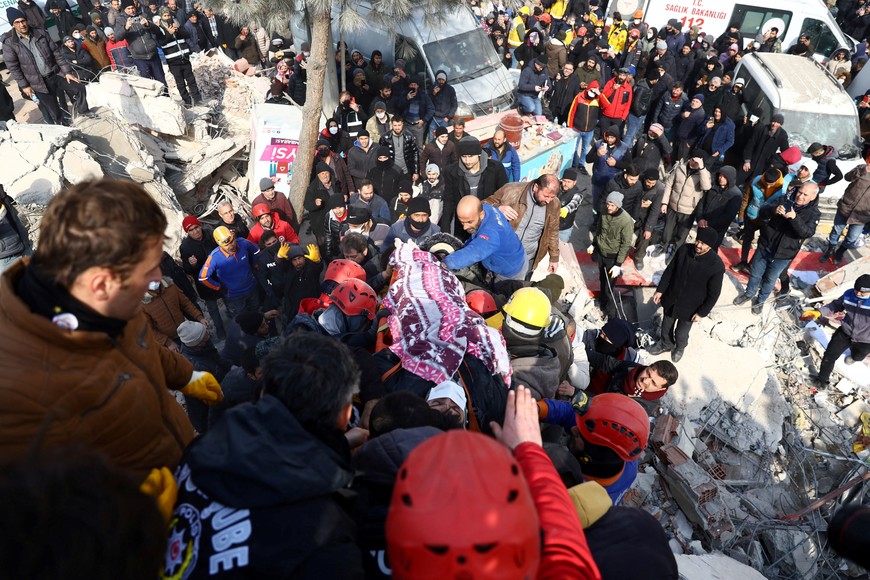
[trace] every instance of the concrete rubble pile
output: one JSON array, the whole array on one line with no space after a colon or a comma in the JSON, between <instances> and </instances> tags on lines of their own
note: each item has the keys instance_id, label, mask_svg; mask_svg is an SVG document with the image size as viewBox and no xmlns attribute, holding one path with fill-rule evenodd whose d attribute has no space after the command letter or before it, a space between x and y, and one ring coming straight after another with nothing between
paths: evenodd
<instances>
[{"instance_id":1,"label":"concrete rubble pile","mask_svg":"<svg viewBox=\"0 0 870 580\"><path fill-rule=\"evenodd\" d=\"M219 197L226 197L228 186L233 191L247 183L238 167L246 167L250 136L249 112L255 101L262 101L268 86L268 80L245 77L232 69L232 62L221 55L199 57L196 65L207 106L184 107L177 96L166 96L163 85L150 79L116 72L104 72L98 81L86 86L91 113L77 118L71 128L49 125L8 123L6 131L0 131L0 184L16 203L35 243L40 217L51 198L65 186L104 176L131 179L142 185L162 207L169 221L167 248L176 251L181 239L180 227L182 216L213 206ZM243 194L233 197L236 203L243 201Z\"/></svg>"},{"instance_id":2,"label":"concrete rubble pile","mask_svg":"<svg viewBox=\"0 0 870 580\"><path fill-rule=\"evenodd\" d=\"M691 579L760 577L740 568L748 566L767 578L832 578L863 577L864 571L833 554L826 546L826 525L834 511L861 488L854 483L868 473L870 452L870 365L845 365L840 359L834 372L846 376L827 391L818 391L809 383L808 374L815 372L833 329L799 320L802 312L840 296L868 266L860 260L834 277L838 284L817 283L815 303L811 296L751 318L729 306L719 307L695 325L690 347L697 357L685 357L678 366L682 378L670 391L652 422L649 451L639 466L638 479L625 496L624 505L643 508L664 526L680 565L681 577Z\"/></svg>"}]
</instances>

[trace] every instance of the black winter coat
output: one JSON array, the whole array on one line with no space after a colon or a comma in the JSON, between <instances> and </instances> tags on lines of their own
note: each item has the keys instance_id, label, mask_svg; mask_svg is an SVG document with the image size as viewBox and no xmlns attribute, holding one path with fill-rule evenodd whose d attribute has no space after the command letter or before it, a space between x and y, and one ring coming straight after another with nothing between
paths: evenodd
<instances>
[{"instance_id":1,"label":"black winter coat","mask_svg":"<svg viewBox=\"0 0 870 580\"><path fill-rule=\"evenodd\" d=\"M561 122L566 123L573 100L580 91L580 79L576 74L572 74L567 78L562 78L554 83L552 96L549 103L551 114Z\"/></svg>"},{"instance_id":2,"label":"black winter coat","mask_svg":"<svg viewBox=\"0 0 870 580\"><path fill-rule=\"evenodd\" d=\"M662 135L654 140L650 140L648 134L640 134L631 151L632 162L636 164L641 170L641 173L646 170L651 169L659 170L659 166L662 161L669 161L672 150L670 142Z\"/></svg>"},{"instance_id":3,"label":"black winter coat","mask_svg":"<svg viewBox=\"0 0 870 580\"><path fill-rule=\"evenodd\" d=\"M775 154L785 150L789 147L788 134L781 126L775 134L770 135L770 125L757 125L753 130L743 152L743 161L749 161L752 167L751 177L762 174L766 170L768 165Z\"/></svg>"},{"instance_id":4,"label":"black winter coat","mask_svg":"<svg viewBox=\"0 0 870 580\"><path fill-rule=\"evenodd\" d=\"M292 266L286 277L286 285L284 291L283 311L288 322L298 313L301 301L305 298L317 298L320 294L320 274L323 268L323 261L315 262L306 259L304 267L299 272Z\"/></svg>"},{"instance_id":5,"label":"black winter coat","mask_svg":"<svg viewBox=\"0 0 870 580\"><path fill-rule=\"evenodd\" d=\"M247 578L363 578L362 559L356 540L355 524L344 508L339 495L352 481L348 442L340 431L316 432L304 428L278 398L266 394L262 400L230 409L213 428L190 445L176 474L179 492L171 527L164 571L167 576L182 573L189 579L209 578L212 570L222 570L226 577Z\"/></svg>"},{"instance_id":6,"label":"black winter coat","mask_svg":"<svg viewBox=\"0 0 870 580\"><path fill-rule=\"evenodd\" d=\"M308 217L311 229L315 236L319 239L323 237L326 225L325 222L327 215L326 207L330 197L336 190L334 176L332 182L332 189L328 190L325 188L319 178L315 177L311 182L307 190L303 208L308 211ZM317 200L320 200L320 205L317 204Z\"/></svg>"},{"instance_id":7,"label":"black winter coat","mask_svg":"<svg viewBox=\"0 0 870 580\"><path fill-rule=\"evenodd\" d=\"M694 244L685 244L677 250L671 263L667 266L657 287L657 292L662 293L661 304L665 313L682 320L689 320L695 314L704 317L708 315L718 300L721 290L725 270L724 265L716 250L712 249L700 256L696 255Z\"/></svg>"},{"instance_id":8,"label":"black winter coat","mask_svg":"<svg viewBox=\"0 0 870 580\"><path fill-rule=\"evenodd\" d=\"M464 230L455 218L455 210L460 199L464 196L470 194L470 189L460 165L461 162L447 166L442 172L445 183L442 214L439 224L442 232L452 232L460 237L465 236ZM503 186L507 184L507 176L503 164L491 159L487 159L487 164L482 173L476 194L478 198L482 200L492 195Z\"/></svg>"},{"instance_id":9,"label":"black winter coat","mask_svg":"<svg viewBox=\"0 0 870 580\"><path fill-rule=\"evenodd\" d=\"M185 236L180 245L180 252L182 267L187 275L192 277L196 281L195 286L198 296L204 300L216 300L222 297L221 292L209 288L199 281L199 274L209 254L217 245L213 238L212 231L203 227L203 235L201 240L195 240L189 236ZM192 256L196 258L196 263L191 265L188 259Z\"/></svg>"},{"instance_id":10,"label":"black winter coat","mask_svg":"<svg viewBox=\"0 0 870 580\"><path fill-rule=\"evenodd\" d=\"M728 185L723 189L718 183L718 177L714 176L714 186L704 194L698 205L696 216L696 220L706 220L709 226L716 230L720 235L721 240L731 223L737 215L742 201L742 195L740 189L736 185L736 170L730 166L724 166L717 172L728 178Z\"/></svg>"},{"instance_id":11,"label":"black winter coat","mask_svg":"<svg viewBox=\"0 0 870 580\"><path fill-rule=\"evenodd\" d=\"M762 207L758 217L770 220L762 230L759 240L758 245L767 249L773 250L775 259L793 259L799 251L805 239L812 237L820 220L820 211L818 205L818 196L813 201L802 207L794 207L796 215L792 220L776 214L776 209L780 204L770 204ZM793 204L794 200L793 196L789 195L787 201Z\"/></svg>"},{"instance_id":12,"label":"black winter coat","mask_svg":"<svg viewBox=\"0 0 870 580\"><path fill-rule=\"evenodd\" d=\"M403 130L404 137L403 150L402 154L409 174L419 174L419 150L415 138L409 131ZM393 138L393 133L390 131L380 139L379 145L387 146L390 150L391 156L394 160L397 153L394 149Z\"/></svg>"},{"instance_id":13,"label":"black winter coat","mask_svg":"<svg viewBox=\"0 0 870 580\"><path fill-rule=\"evenodd\" d=\"M222 357L213 344L209 341L207 345L195 348L182 344L179 352L192 363L195 371L202 371L211 373L220 382L232 367L231 363Z\"/></svg>"},{"instance_id":14,"label":"black winter coat","mask_svg":"<svg viewBox=\"0 0 870 580\"><path fill-rule=\"evenodd\" d=\"M375 193L388 202L392 200L397 196L399 181L402 177L398 169L392 163L387 167L378 166L376 160L374 168L370 169L367 177L373 184Z\"/></svg>"}]
</instances>

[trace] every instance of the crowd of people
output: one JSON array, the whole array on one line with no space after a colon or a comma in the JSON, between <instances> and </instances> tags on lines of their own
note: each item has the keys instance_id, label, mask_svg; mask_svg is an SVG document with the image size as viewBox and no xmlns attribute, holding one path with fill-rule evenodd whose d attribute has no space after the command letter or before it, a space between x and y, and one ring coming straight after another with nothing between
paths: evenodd
<instances>
[{"instance_id":1,"label":"crowd of people","mask_svg":"<svg viewBox=\"0 0 870 580\"><path fill-rule=\"evenodd\" d=\"M787 289L787 267L819 222L818 191L840 179L849 181L824 260L841 260L870 218L870 173L865 165L841 175L831 146L812 144L807 162L790 142L780 115L753 126L741 112L740 86L728 75L728 55L702 43L698 69L676 57L697 52L676 22L657 32L642 22L604 24L593 0L576 13L568 1L481 16L507 64L521 66L519 101L525 112L543 112L581 132L576 159L563 173L522 180L520 158L500 129L484 146L455 117L455 92L441 73L433 84L353 50L347 54L349 88L316 144L316 158L301 215L269 177L261 179L249 213L225 200L215 216L184 217L178 257L163 251L167 220L148 192L132 182L107 179L76 184L55 195L40 223L39 244L32 256L15 260L0 278L0 459L0 488L16 500L1 517L0 569L11 578L63 577L87 569L92 577L409 578L439 577L678 578L676 562L661 524L641 509L621 505L647 452L651 421L676 381L692 325L716 306L726 270L717 252L735 218L741 226L743 261L732 268L750 277L737 300L759 314L778 280ZM661 338L647 353L671 356L648 363L614 285L629 259L641 270L648 252L667 259L652 302L663 307ZM853 289L819 313L842 322L824 358L818 384L826 384L837 356L851 346L851 363L870 355L870 276L861 276ZM562 241L589 251L599 263L602 323L586 329L561 303L565 282L558 273ZM137 30L143 46L156 25L125 6L114 15L116 29ZM233 44L252 67L271 58L252 49L259 30L242 28ZM277 53L276 82L291 81L305 70L305 45L291 66ZM28 47L42 36L25 18L13 23L16 42ZM629 48L652 30L654 41L646 52Z\"/></svg>"}]
</instances>

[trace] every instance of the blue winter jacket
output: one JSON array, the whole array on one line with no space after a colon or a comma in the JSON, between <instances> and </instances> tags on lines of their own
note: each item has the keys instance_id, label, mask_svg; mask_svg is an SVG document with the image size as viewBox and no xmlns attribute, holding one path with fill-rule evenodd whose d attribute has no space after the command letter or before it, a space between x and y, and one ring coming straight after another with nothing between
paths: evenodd
<instances>
[{"instance_id":1,"label":"blue winter jacket","mask_svg":"<svg viewBox=\"0 0 870 580\"><path fill-rule=\"evenodd\" d=\"M504 165L507 176L509 182L520 182L520 177L521 161L514 147L509 143L505 143L505 148L504 157L500 157L494 145L490 143L483 149L489 158L500 162Z\"/></svg>"},{"instance_id":2,"label":"blue winter jacket","mask_svg":"<svg viewBox=\"0 0 870 580\"><path fill-rule=\"evenodd\" d=\"M612 157L618 161L622 159L629 150L629 146L621 140L614 148L604 155L597 157L593 163L592 176L591 180L592 184L599 187L603 187L618 174L622 173L622 169L618 167L618 164L611 167L606 162L607 158ZM590 155L598 150L601 145L606 143L602 140L598 140L590 150Z\"/></svg>"},{"instance_id":3,"label":"blue winter jacket","mask_svg":"<svg viewBox=\"0 0 870 580\"><path fill-rule=\"evenodd\" d=\"M764 192L758 187L763 176L758 176L752 181L749 201L745 210L745 219L756 219L762 207L772 204L776 202L787 193L789 184L794 177L793 175L789 174L783 177L783 183L780 189L773 194L770 198L764 199Z\"/></svg>"},{"instance_id":4,"label":"blue winter jacket","mask_svg":"<svg viewBox=\"0 0 870 580\"><path fill-rule=\"evenodd\" d=\"M509 222L499 210L492 206L483 204L483 210L485 215L478 229L466 242L464 247L449 255L442 261L450 270L458 270L472 265L479 262L488 270L498 275L509 277L517 275L522 269L527 258L522 243Z\"/></svg>"},{"instance_id":5,"label":"blue winter jacket","mask_svg":"<svg viewBox=\"0 0 870 580\"><path fill-rule=\"evenodd\" d=\"M729 149L733 146L735 138L735 123L729 118L725 117L723 123L716 127L705 129L698 143L705 143L711 131L715 131L711 144L711 153L718 152L720 159L724 156Z\"/></svg>"}]
</instances>

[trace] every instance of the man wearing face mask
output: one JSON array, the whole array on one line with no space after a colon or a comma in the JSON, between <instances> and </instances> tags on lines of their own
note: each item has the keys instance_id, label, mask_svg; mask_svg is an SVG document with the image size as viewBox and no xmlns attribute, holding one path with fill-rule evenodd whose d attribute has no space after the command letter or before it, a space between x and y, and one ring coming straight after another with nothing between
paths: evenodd
<instances>
[{"instance_id":1,"label":"man wearing face mask","mask_svg":"<svg viewBox=\"0 0 870 580\"><path fill-rule=\"evenodd\" d=\"M392 225L384 242L382 250L383 255L387 256L393 250L396 239L406 242L412 240L419 245L425 239L442 231L438 225L430 221L431 210L429 201L421 196L410 199L407 217L401 219Z\"/></svg>"},{"instance_id":2,"label":"man wearing face mask","mask_svg":"<svg viewBox=\"0 0 870 580\"><path fill-rule=\"evenodd\" d=\"M375 193L374 186L371 181L367 179L363 179L359 185L359 192L350 195L349 205L351 206L364 208L370 211L370 214L374 217L389 221L391 216L389 207L385 199Z\"/></svg>"},{"instance_id":3,"label":"man wearing face mask","mask_svg":"<svg viewBox=\"0 0 870 580\"><path fill-rule=\"evenodd\" d=\"M358 233L364 235L375 247L380 252L384 242L390 230L390 225L388 221L378 218L374 218L368 208L350 205L349 209L348 216L341 228L341 238L350 233Z\"/></svg>"},{"instance_id":4,"label":"man wearing face mask","mask_svg":"<svg viewBox=\"0 0 870 580\"><path fill-rule=\"evenodd\" d=\"M177 331L178 325L185 321L185 315L191 319L198 321L208 327L208 323L202 313L178 288L169 277L164 277L161 281L151 281L142 300L143 310L151 326L156 342L175 352L179 352L180 345Z\"/></svg>"},{"instance_id":5,"label":"man wearing face mask","mask_svg":"<svg viewBox=\"0 0 870 580\"><path fill-rule=\"evenodd\" d=\"M719 298L725 271L724 265L714 248L718 240L717 232L712 228L698 228L695 244L684 244L677 251L673 259L664 271L653 298L653 303L662 305L663 314L659 344L649 349L649 353L654 356L671 351L671 360L676 363L681 359L687 344L692 325L708 315Z\"/></svg>"},{"instance_id":6,"label":"man wearing face mask","mask_svg":"<svg viewBox=\"0 0 870 580\"><path fill-rule=\"evenodd\" d=\"M385 200L394 199L398 193L398 184L402 177L401 173L395 167L390 150L387 146L383 145L375 145L377 155L375 167L370 170L367 176L373 185L375 193Z\"/></svg>"},{"instance_id":7,"label":"man wearing face mask","mask_svg":"<svg viewBox=\"0 0 870 580\"><path fill-rule=\"evenodd\" d=\"M341 129L341 139L340 152L346 152L353 145L361 131L364 130L367 117L362 107L358 104L349 91L343 91L339 96L339 104L333 114L333 118L338 121Z\"/></svg>"},{"instance_id":8,"label":"man wearing face mask","mask_svg":"<svg viewBox=\"0 0 870 580\"><path fill-rule=\"evenodd\" d=\"M372 113L366 124L366 128L373 143L376 144L390 131L389 116L387 113L387 106L383 100L376 100L373 104L371 109Z\"/></svg>"}]
</instances>

